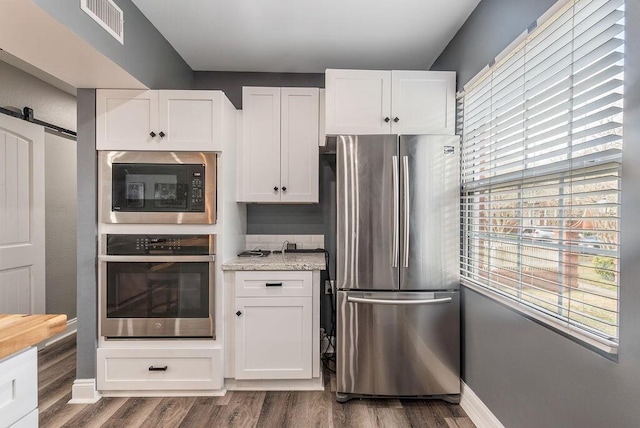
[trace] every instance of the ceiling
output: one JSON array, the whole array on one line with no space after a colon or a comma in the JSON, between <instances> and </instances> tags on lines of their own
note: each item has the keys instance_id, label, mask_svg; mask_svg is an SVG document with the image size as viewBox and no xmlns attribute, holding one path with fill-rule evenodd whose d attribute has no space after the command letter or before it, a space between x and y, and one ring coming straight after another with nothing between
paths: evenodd
<instances>
[{"instance_id":1,"label":"ceiling","mask_svg":"<svg viewBox=\"0 0 640 428\"><path fill-rule=\"evenodd\" d=\"M195 71L322 72L327 68L379 69L428 69L443 50L476 6L480 0L260 0L131 0Z\"/></svg>"}]
</instances>

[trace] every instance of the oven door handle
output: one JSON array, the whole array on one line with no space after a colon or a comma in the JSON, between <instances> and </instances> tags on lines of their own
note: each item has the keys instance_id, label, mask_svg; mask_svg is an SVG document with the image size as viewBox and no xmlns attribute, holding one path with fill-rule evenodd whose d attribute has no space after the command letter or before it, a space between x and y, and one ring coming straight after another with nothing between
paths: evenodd
<instances>
[{"instance_id":1,"label":"oven door handle","mask_svg":"<svg viewBox=\"0 0 640 428\"><path fill-rule=\"evenodd\" d=\"M215 261L215 255L198 255L190 256L174 255L154 256L144 255L146 256L130 255L100 255L98 257L99 261L108 262L211 262Z\"/></svg>"}]
</instances>

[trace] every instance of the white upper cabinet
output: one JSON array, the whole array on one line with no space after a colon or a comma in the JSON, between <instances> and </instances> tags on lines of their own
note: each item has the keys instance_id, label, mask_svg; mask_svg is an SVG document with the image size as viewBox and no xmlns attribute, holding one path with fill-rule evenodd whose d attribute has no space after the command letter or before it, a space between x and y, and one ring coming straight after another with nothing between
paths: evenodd
<instances>
[{"instance_id":1,"label":"white upper cabinet","mask_svg":"<svg viewBox=\"0 0 640 428\"><path fill-rule=\"evenodd\" d=\"M326 97L326 134L338 135L345 134L385 134L390 132L391 100L391 71L359 70L337 70L327 69L325 77Z\"/></svg>"},{"instance_id":2,"label":"white upper cabinet","mask_svg":"<svg viewBox=\"0 0 640 428\"><path fill-rule=\"evenodd\" d=\"M96 146L98 150L135 150L136 147L156 145L156 138L150 134L154 131L157 135L158 123L158 91L120 90L96 90Z\"/></svg>"},{"instance_id":3,"label":"white upper cabinet","mask_svg":"<svg viewBox=\"0 0 640 428\"><path fill-rule=\"evenodd\" d=\"M281 193L281 202L296 203L311 203L318 202L319 174L318 166L319 162L318 136L319 118L319 90L315 88L281 88L281 169L280 173Z\"/></svg>"},{"instance_id":4,"label":"white upper cabinet","mask_svg":"<svg viewBox=\"0 0 640 428\"><path fill-rule=\"evenodd\" d=\"M327 69L326 74L326 133L330 135L353 134L455 134L455 72L427 71L394 71L356 70L341 70Z\"/></svg>"},{"instance_id":5,"label":"white upper cabinet","mask_svg":"<svg viewBox=\"0 0 640 428\"><path fill-rule=\"evenodd\" d=\"M455 72L441 71L392 71L392 89L391 108L392 112L391 125L391 134L455 134Z\"/></svg>"},{"instance_id":6,"label":"white upper cabinet","mask_svg":"<svg viewBox=\"0 0 640 428\"><path fill-rule=\"evenodd\" d=\"M280 88L243 87L243 112L241 165L242 194L240 200L248 202L280 202Z\"/></svg>"},{"instance_id":7,"label":"white upper cabinet","mask_svg":"<svg viewBox=\"0 0 640 428\"><path fill-rule=\"evenodd\" d=\"M303 88L243 87L243 117L242 148L240 160L240 176L241 184L238 195L238 200L244 202L282 203L311 203L318 202L318 146L319 90L315 88Z\"/></svg>"},{"instance_id":8,"label":"white upper cabinet","mask_svg":"<svg viewBox=\"0 0 640 428\"><path fill-rule=\"evenodd\" d=\"M165 133L164 142L171 146L180 147L184 150L195 150L210 151L219 137L220 130L215 121L215 116L217 105L220 101L216 99L214 91L195 91L165 90L159 92L159 123L161 128L159 132Z\"/></svg>"},{"instance_id":9,"label":"white upper cabinet","mask_svg":"<svg viewBox=\"0 0 640 428\"><path fill-rule=\"evenodd\" d=\"M159 91L119 90L98 90L96 94L96 124L97 136L96 145L98 150L139 150L152 151L156 150L205 151L219 151L222 147L222 132L224 112L229 111L230 103L221 91L163 90Z\"/></svg>"}]
</instances>

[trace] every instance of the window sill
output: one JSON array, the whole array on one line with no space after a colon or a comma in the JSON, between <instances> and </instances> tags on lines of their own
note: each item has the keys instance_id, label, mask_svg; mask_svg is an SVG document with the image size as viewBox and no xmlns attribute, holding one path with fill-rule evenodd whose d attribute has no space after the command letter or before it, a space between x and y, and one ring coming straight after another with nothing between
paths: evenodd
<instances>
[{"instance_id":1,"label":"window sill","mask_svg":"<svg viewBox=\"0 0 640 428\"><path fill-rule=\"evenodd\" d=\"M511 299L468 280L462 278L461 282L463 286L487 297L544 326L549 328L557 332L579 344L593 350L598 353L610 359L617 360L618 350L619 345L617 343L580 331L575 327L545 314L529 308Z\"/></svg>"}]
</instances>

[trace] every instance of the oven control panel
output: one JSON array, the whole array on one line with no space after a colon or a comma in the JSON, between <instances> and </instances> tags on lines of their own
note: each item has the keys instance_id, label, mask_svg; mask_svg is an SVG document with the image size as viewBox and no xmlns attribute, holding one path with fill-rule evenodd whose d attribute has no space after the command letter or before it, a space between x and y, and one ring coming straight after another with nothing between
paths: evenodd
<instances>
[{"instance_id":1,"label":"oven control panel","mask_svg":"<svg viewBox=\"0 0 640 428\"><path fill-rule=\"evenodd\" d=\"M106 237L106 255L207 255L214 254L214 235L152 235L130 234L108 234Z\"/></svg>"}]
</instances>

